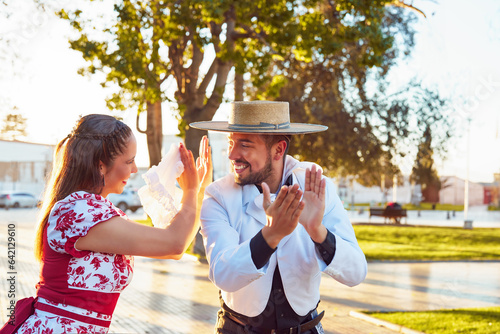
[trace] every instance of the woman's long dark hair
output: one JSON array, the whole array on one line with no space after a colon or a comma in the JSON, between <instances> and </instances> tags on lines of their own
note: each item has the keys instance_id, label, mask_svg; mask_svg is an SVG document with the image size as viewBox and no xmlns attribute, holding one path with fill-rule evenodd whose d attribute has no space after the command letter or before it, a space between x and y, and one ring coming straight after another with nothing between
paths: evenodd
<instances>
[{"instance_id":1,"label":"woman's long dark hair","mask_svg":"<svg viewBox=\"0 0 500 334\"><path fill-rule=\"evenodd\" d=\"M42 258L43 246L43 234L49 215L55 203L63 199L72 193L81 190L96 194L101 194L104 184L100 169L101 162L108 167L112 165L117 155L124 152L132 132L127 125L111 116L98 114L92 114L83 117L79 120L72 133L58 143L55 150L52 172L49 181L47 182L39 217L35 245L35 256L39 262Z\"/></svg>"}]
</instances>

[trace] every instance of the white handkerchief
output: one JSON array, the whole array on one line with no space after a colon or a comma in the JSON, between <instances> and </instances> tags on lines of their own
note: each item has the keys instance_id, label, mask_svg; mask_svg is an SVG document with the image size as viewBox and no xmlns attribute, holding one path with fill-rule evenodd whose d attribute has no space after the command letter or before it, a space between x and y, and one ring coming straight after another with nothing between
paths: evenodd
<instances>
[{"instance_id":1,"label":"white handkerchief","mask_svg":"<svg viewBox=\"0 0 500 334\"><path fill-rule=\"evenodd\" d=\"M182 194L182 190L176 186L176 178L182 174L184 167L181 161L178 147L174 144L172 144L169 151L162 159L158 166L153 166L142 176L146 183L146 185L140 188L138 192L144 210L151 219L155 227L163 228L168 225L173 217L177 214Z\"/></svg>"}]
</instances>

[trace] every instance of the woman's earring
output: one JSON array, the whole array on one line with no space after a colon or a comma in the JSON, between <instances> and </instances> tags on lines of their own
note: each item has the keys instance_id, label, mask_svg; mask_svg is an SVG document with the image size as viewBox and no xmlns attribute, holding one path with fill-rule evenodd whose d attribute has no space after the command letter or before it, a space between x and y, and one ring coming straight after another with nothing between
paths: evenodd
<instances>
[{"instance_id":1,"label":"woman's earring","mask_svg":"<svg viewBox=\"0 0 500 334\"><path fill-rule=\"evenodd\" d=\"M102 178L102 186L104 187L106 185L105 182L105 178L103 174L101 174Z\"/></svg>"}]
</instances>

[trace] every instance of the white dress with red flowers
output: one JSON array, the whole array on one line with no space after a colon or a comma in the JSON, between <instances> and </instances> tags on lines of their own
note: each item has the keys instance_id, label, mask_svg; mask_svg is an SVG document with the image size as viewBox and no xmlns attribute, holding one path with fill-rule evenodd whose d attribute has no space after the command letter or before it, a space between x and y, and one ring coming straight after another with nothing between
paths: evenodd
<instances>
[{"instance_id":1,"label":"white dress with red flowers","mask_svg":"<svg viewBox=\"0 0 500 334\"><path fill-rule=\"evenodd\" d=\"M133 271L133 256L76 250L75 244L79 238L85 236L92 227L113 217L126 215L105 198L95 194L79 191L72 194L55 204L50 214L44 236L43 254L40 281L37 285L38 300L35 306L35 314L28 318L18 332L23 334L94 333L107 333L113 312L120 293L131 282Z\"/></svg>"}]
</instances>

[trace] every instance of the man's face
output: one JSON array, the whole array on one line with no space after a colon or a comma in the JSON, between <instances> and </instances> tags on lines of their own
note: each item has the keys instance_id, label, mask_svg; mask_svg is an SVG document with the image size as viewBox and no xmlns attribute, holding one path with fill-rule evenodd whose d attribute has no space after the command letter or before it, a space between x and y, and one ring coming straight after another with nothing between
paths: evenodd
<instances>
[{"instance_id":1,"label":"man's face","mask_svg":"<svg viewBox=\"0 0 500 334\"><path fill-rule=\"evenodd\" d=\"M235 182L240 185L253 184L259 184L263 182L268 183L274 176L274 174L270 149L268 149L262 137L258 135L252 134L230 133L228 137L229 145L228 152L235 178Z\"/></svg>"}]
</instances>

